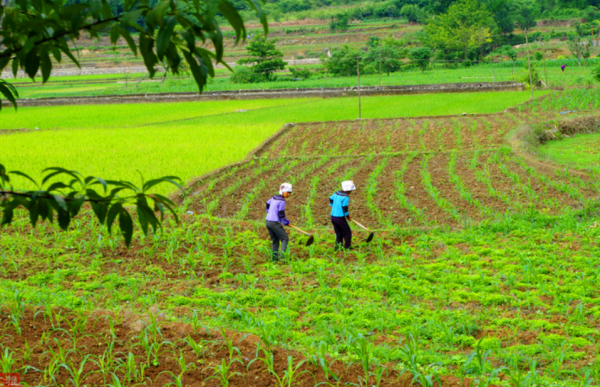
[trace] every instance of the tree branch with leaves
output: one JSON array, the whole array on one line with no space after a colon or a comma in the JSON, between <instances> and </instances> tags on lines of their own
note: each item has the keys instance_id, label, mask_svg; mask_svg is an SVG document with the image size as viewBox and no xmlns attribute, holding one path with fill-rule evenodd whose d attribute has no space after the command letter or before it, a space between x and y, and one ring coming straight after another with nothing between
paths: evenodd
<instances>
[{"instance_id":1,"label":"tree branch with leaves","mask_svg":"<svg viewBox=\"0 0 600 387\"><path fill-rule=\"evenodd\" d=\"M28 175L18 171L7 172L4 166L0 163L0 209L1 214L0 227L12 223L15 211L20 208L28 212L31 225L35 227L38 221L47 221L52 223L56 220L61 229L67 230L71 222L80 212L84 204L88 203L100 224L107 226L110 233L116 220L127 246L130 246L133 235L133 219L127 207L133 205L137 214L137 219L144 234L148 235L149 227L155 232L161 227L161 223L165 216L170 213L177 219L174 202L163 195L148 192L156 186L165 183L171 184L183 191L180 179L174 176L168 176L143 182L140 188L129 182L108 180L92 176L84 177L78 172L55 167L44 169L45 175L40 184ZM26 179L37 188L33 190L18 190L11 185L11 175ZM99 193L97 187L103 188Z\"/></svg>"},{"instance_id":2,"label":"tree branch with leaves","mask_svg":"<svg viewBox=\"0 0 600 387\"><path fill-rule=\"evenodd\" d=\"M43 83L49 79L53 68L52 58L59 63L65 56L79 67L80 63L72 53L69 43L78 40L85 31L93 38L97 38L101 30L108 31L112 44L116 44L119 38L123 38L135 55L140 54L152 79L156 71L156 66L165 63L173 74L178 74L181 64L186 62L201 92L206 84L208 76L214 77L214 63L220 63L228 67L223 58L224 50L223 35L216 16L221 14L234 29L239 41L246 36L245 24L231 0L162 0L155 6L150 6L149 0L124 0L123 13L115 14L110 6L109 0L90 0L65 6L63 0L44 0L32 1L18 0L5 5L0 2L0 72L9 66L15 78L20 68L33 80L41 72ZM18 95L17 90L5 80L0 79L0 94L16 107ZM266 16L262 8L264 0L245 0L254 10L261 21L264 31L268 32ZM210 41L214 47L213 51L198 46ZM130 31L135 31L137 39L132 35Z\"/></svg>"},{"instance_id":3,"label":"tree branch with leaves","mask_svg":"<svg viewBox=\"0 0 600 387\"><path fill-rule=\"evenodd\" d=\"M113 45L122 37L136 56L140 54L151 78L155 75L157 65L161 65L176 74L185 67L191 72L201 93L209 76L215 77L213 62L227 66L223 59L224 50L223 35L217 19L218 13L225 18L238 37L236 43L246 36L245 23L231 0L163 0L151 7L148 0L124 0L122 12L114 13L108 0L90 0L68 5L62 0L16 0L9 2L0 2L0 74L9 65L15 78L21 69L33 80L41 73L43 83L51 77L53 61L61 63L64 55L76 65L81 65L68 46L86 32L93 38L98 38L101 31L107 31ZM65 231L87 202L100 223L111 229L117 223L127 246L131 244L134 231L134 220L128 208L134 207L140 227L145 235L151 229L157 232L165 215L169 213L176 217L175 205L169 198L149 191L157 185L164 183L172 184L181 189L181 180L173 175L142 182L141 188L128 181L107 180L92 176L84 177L75 171L55 167L44 169L46 175L40 184L22 171L7 171L0 163L0 226L11 224L17 209L25 210L29 215L30 222L34 228L38 221L56 222ZM17 109L18 92L15 87L5 80L0 78L0 110L4 97ZM263 10L264 0L239 0L247 3L255 11L263 26L264 32L268 32L266 16ZM12 183L17 176L30 182L37 189L27 190L15 188ZM198 46L211 41L214 51Z\"/></svg>"}]
</instances>

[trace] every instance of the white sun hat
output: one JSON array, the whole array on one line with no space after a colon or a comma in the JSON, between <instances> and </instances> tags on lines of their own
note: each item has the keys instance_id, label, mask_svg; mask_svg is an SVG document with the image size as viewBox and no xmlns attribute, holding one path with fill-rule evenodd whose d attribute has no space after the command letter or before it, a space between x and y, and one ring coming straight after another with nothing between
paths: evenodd
<instances>
[{"instance_id":1,"label":"white sun hat","mask_svg":"<svg viewBox=\"0 0 600 387\"><path fill-rule=\"evenodd\" d=\"M344 191L354 191L356 188L354 183L352 180L348 180L341 183L342 189Z\"/></svg>"},{"instance_id":2,"label":"white sun hat","mask_svg":"<svg viewBox=\"0 0 600 387\"><path fill-rule=\"evenodd\" d=\"M285 192L292 192L292 184L288 183L282 183L280 187L279 194L281 195Z\"/></svg>"}]
</instances>

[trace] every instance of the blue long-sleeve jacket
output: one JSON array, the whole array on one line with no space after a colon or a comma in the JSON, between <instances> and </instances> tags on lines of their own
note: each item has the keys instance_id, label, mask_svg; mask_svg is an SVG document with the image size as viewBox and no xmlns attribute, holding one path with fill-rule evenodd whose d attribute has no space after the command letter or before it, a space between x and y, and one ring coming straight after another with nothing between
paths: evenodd
<instances>
[{"instance_id":1,"label":"blue long-sleeve jacket","mask_svg":"<svg viewBox=\"0 0 600 387\"><path fill-rule=\"evenodd\" d=\"M345 217L349 216L349 195L348 195L342 191L338 191L332 195L329 199L332 209L331 216L338 217Z\"/></svg>"},{"instance_id":2,"label":"blue long-sleeve jacket","mask_svg":"<svg viewBox=\"0 0 600 387\"><path fill-rule=\"evenodd\" d=\"M266 206L266 210L267 214L266 219L268 221L280 222L287 226L291 223L286 217L285 210L285 206L286 202L284 197L280 195L276 195L267 201Z\"/></svg>"}]
</instances>

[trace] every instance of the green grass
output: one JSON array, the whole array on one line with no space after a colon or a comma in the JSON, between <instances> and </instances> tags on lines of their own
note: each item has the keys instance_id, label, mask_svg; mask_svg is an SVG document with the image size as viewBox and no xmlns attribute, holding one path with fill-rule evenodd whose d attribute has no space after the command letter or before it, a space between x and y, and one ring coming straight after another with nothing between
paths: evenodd
<instances>
[{"instance_id":1,"label":"green grass","mask_svg":"<svg viewBox=\"0 0 600 387\"><path fill-rule=\"evenodd\" d=\"M16 169L39 178L42 168L54 166L68 167L84 174L113 179L139 180L139 170L146 179L167 175L177 175L186 182L193 178L225 165L242 160L246 154L288 122L298 122L355 119L358 115L358 98L335 98L331 99L268 100L121 105L100 105L22 108L16 113L7 110L2 112L2 127L14 129L20 128L61 129L21 133L2 137L0 148L1 162L11 170ZM497 112L528 100L528 92L504 92L500 93L425 94L408 96L370 97L362 99L363 118L372 118ZM230 113L238 109L255 109L240 113ZM15 179L16 183L29 186L24 180Z\"/></svg>"},{"instance_id":2,"label":"green grass","mask_svg":"<svg viewBox=\"0 0 600 387\"><path fill-rule=\"evenodd\" d=\"M154 103L66 106L40 107L22 107L17 110L5 109L1 113L0 129L20 129L91 128L101 128L116 127L121 128L168 122L221 114L233 113L237 110L248 110L306 102L308 99L280 99L270 100L215 101L197 102ZM78 114L73 114L74 110Z\"/></svg>"},{"instance_id":3,"label":"green grass","mask_svg":"<svg viewBox=\"0 0 600 387\"><path fill-rule=\"evenodd\" d=\"M540 156L548 159L555 163L568 166L585 169L591 169L600 167L600 134L586 134L576 136L558 141L551 141L544 145L538 148Z\"/></svg>"}]
</instances>

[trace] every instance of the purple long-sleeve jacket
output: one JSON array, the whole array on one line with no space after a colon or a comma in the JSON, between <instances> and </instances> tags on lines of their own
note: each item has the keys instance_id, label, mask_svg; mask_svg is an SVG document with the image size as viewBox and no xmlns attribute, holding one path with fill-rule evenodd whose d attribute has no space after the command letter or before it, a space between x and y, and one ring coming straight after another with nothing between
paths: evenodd
<instances>
[{"instance_id":1,"label":"purple long-sleeve jacket","mask_svg":"<svg viewBox=\"0 0 600 387\"><path fill-rule=\"evenodd\" d=\"M267 201L266 206L266 210L267 214L266 219L268 221L278 222L282 223L287 226L291 222L286 218L285 211L285 206L286 202L284 197L280 195L276 195Z\"/></svg>"}]
</instances>

